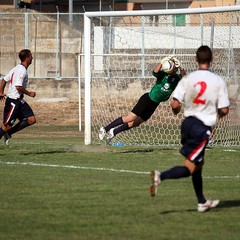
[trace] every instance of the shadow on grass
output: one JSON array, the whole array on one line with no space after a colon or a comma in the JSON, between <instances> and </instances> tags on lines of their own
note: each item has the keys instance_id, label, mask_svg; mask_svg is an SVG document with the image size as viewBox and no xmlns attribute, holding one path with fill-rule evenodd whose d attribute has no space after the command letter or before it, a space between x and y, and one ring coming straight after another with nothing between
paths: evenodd
<instances>
[{"instance_id":1,"label":"shadow on grass","mask_svg":"<svg viewBox=\"0 0 240 240\"><path fill-rule=\"evenodd\" d=\"M60 150L57 151L55 150L53 151L49 151L35 152L21 153L19 154L22 155L26 155L39 154L39 155L42 154L52 154L61 153L65 153L69 151L63 150L58 151Z\"/></svg>"},{"instance_id":2,"label":"shadow on grass","mask_svg":"<svg viewBox=\"0 0 240 240\"><path fill-rule=\"evenodd\" d=\"M175 210L163 211L159 213L162 214L169 214L173 213L188 212L196 212L196 209L189 209L185 210L181 209L183 210Z\"/></svg>"},{"instance_id":3,"label":"shadow on grass","mask_svg":"<svg viewBox=\"0 0 240 240\"><path fill-rule=\"evenodd\" d=\"M240 200L226 200L224 201L220 201L219 206L218 204L218 208L229 208L236 207L240 207Z\"/></svg>"},{"instance_id":4,"label":"shadow on grass","mask_svg":"<svg viewBox=\"0 0 240 240\"><path fill-rule=\"evenodd\" d=\"M223 208L227 208L240 207L240 200L224 200L226 201L221 201L217 207L215 208L218 209ZM185 210L175 210L163 211L159 213L161 214L169 214L173 213L186 212L196 212L196 209L189 209Z\"/></svg>"},{"instance_id":5,"label":"shadow on grass","mask_svg":"<svg viewBox=\"0 0 240 240\"><path fill-rule=\"evenodd\" d=\"M118 152L121 153L125 154L126 152L126 154L129 153L147 153L152 152L155 150L153 149L138 149L136 150L128 150Z\"/></svg>"}]
</instances>

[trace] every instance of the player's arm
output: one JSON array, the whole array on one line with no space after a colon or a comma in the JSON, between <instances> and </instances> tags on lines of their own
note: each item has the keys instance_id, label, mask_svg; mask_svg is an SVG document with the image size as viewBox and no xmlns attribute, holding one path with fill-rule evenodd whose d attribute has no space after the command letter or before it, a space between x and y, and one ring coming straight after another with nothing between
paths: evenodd
<instances>
[{"instance_id":1,"label":"player's arm","mask_svg":"<svg viewBox=\"0 0 240 240\"><path fill-rule=\"evenodd\" d=\"M185 69L181 68L180 69L180 73L182 77L186 75L186 73Z\"/></svg>"},{"instance_id":2,"label":"player's arm","mask_svg":"<svg viewBox=\"0 0 240 240\"><path fill-rule=\"evenodd\" d=\"M36 92L30 91L28 91L25 87L21 86L16 86L16 88L17 90L22 92L22 93L34 98L36 96Z\"/></svg>"},{"instance_id":3,"label":"player's arm","mask_svg":"<svg viewBox=\"0 0 240 240\"><path fill-rule=\"evenodd\" d=\"M171 59L172 57L172 55L170 55L166 57L162 59L161 59L160 63L155 66L153 70L154 73L158 73L162 68L162 63Z\"/></svg>"},{"instance_id":4,"label":"player's arm","mask_svg":"<svg viewBox=\"0 0 240 240\"><path fill-rule=\"evenodd\" d=\"M218 109L218 114L220 118L226 116L227 115L229 111L229 107L226 107Z\"/></svg>"},{"instance_id":5,"label":"player's arm","mask_svg":"<svg viewBox=\"0 0 240 240\"><path fill-rule=\"evenodd\" d=\"M175 67L179 69L180 71L180 73L182 77L186 75L186 71L185 70L182 66L180 61L175 57L173 55L172 60L174 61L175 65Z\"/></svg>"},{"instance_id":6,"label":"player's arm","mask_svg":"<svg viewBox=\"0 0 240 240\"><path fill-rule=\"evenodd\" d=\"M220 82L222 84L218 84L220 85L218 97L218 107L217 105L218 110L218 114L220 118L223 117L228 114L229 110L230 102L228 96L227 88L226 83L222 78Z\"/></svg>"},{"instance_id":7,"label":"player's arm","mask_svg":"<svg viewBox=\"0 0 240 240\"><path fill-rule=\"evenodd\" d=\"M3 78L0 83L0 101L4 101L4 100L6 96L6 94L4 94L4 90L6 85L6 82Z\"/></svg>"},{"instance_id":8,"label":"player's arm","mask_svg":"<svg viewBox=\"0 0 240 240\"><path fill-rule=\"evenodd\" d=\"M171 107L174 114L176 115L180 112L181 108L181 103L178 101L179 100L173 97L171 104Z\"/></svg>"},{"instance_id":9,"label":"player's arm","mask_svg":"<svg viewBox=\"0 0 240 240\"><path fill-rule=\"evenodd\" d=\"M161 69L162 68L162 64L160 63L156 65L153 70L155 72L153 73L158 73Z\"/></svg>"}]
</instances>

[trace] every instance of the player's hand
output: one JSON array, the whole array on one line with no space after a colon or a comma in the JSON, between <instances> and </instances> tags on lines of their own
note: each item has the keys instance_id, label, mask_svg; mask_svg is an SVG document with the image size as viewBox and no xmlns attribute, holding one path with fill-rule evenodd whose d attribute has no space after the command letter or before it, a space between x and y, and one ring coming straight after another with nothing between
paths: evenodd
<instances>
[{"instance_id":1,"label":"player's hand","mask_svg":"<svg viewBox=\"0 0 240 240\"><path fill-rule=\"evenodd\" d=\"M36 92L30 92L29 96L33 98L36 96Z\"/></svg>"},{"instance_id":2,"label":"player's hand","mask_svg":"<svg viewBox=\"0 0 240 240\"><path fill-rule=\"evenodd\" d=\"M181 63L180 62L177 58L173 56L172 59L174 61L175 65L175 67L180 68L181 67Z\"/></svg>"},{"instance_id":3,"label":"player's hand","mask_svg":"<svg viewBox=\"0 0 240 240\"><path fill-rule=\"evenodd\" d=\"M0 101L4 102L5 100L6 94L0 94Z\"/></svg>"},{"instance_id":4,"label":"player's hand","mask_svg":"<svg viewBox=\"0 0 240 240\"><path fill-rule=\"evenodd\" d=\"M161 60L160 63L163 64L163 62L168 61L172 59L173 55L170 55L166 57Z\"/></svg>"}]
</instances>

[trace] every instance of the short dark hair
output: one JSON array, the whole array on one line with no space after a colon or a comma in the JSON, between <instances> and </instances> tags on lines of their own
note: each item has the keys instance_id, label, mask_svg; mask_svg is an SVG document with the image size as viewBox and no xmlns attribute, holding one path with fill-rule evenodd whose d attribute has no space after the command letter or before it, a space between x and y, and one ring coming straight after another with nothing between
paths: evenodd
<instances>
[{"instance_id":1,"label":"short dark hair","mask_svg":"<svg viewBox=\"0 0 240 240\"><path fill-rule=\"evenodd\" d=\"M19 58L21 61L22 62L26 60L26 58L30 56L31 55L31 51L28 49L24 49L20 51L19 54Z\"/></svg>"},{"instance_id":2,"label":"short dark hair","mask_svg":"<svg viewBox=\"0 0 240 240\"><path fill-rule=\"evenodd\" d=\"M200 64L210 64L210 63L212 60L212 51L208 46L202 45L202 46L198 48L196 55L197 62Z\"/></svg>"}]
</instances>

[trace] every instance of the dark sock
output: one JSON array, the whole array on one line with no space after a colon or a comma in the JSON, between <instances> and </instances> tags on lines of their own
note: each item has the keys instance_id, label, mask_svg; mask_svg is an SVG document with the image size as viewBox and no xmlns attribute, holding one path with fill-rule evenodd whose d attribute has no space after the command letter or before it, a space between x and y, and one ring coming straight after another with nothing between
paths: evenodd
<instances>
[{"instance_id":1,"label":"dark sock","mask_svg":"<svg viewBox=\"0 0 240 240\"><path fill-rule=\"evenodd\" d=\"M130 129L127 123L124 124L115 129L114 129L113 133L114 131L114 135L116 135L121 132L124 131L128 130L129 129Z\"/></svg>"},{"instance_id":2,"label":"dark sock","mask_svg":"<svg viewBox=\"0 0 240 240\"><path fill-rule=\"evenodd\" d=\"M0 140L2 137L6 132L1 128L0 129Z\"/></svg>"},{"instance_id":3,"label":"dark sock","mask_svg":"<svg viewBox=\"0 0 240 240\"><path fill-rule=\"evenodd\" d=\"M190 176L190 172L188 168L184 166L178 166L174 167L166 171L162 172L160 176L162 181L166 179L176 179L181 178L188 177Z\"/></svg>"},{"instance_id":4,"label":"dark sock","mask_svg":"<svg viewBox=\"0 0 240 240\"><path fill-rule=\"evenodd\" d=\"M117 126L123 124L123 122L122 117L120 117L116 119L115 120L105 127L104 127L107 133L111 128L113 128Z\"/></svg>"},{"instance_id":5,"label":"dark sock","mask_svg":"<svg viewBox=\"0 0 240 240\"><path fill-rule=\"evenodd\" d=\"M199 171L194 172L192 176L192 181L194 188L198 201L198 203L205 203L206 201L206 200L203 194L203 190L202 175L202 170L197 170Z\"/></svg>"},{"instance_id":6,"label":"dark sock","mask_svg":"<svg viewBox=\"0 0 240 240\"><path fill-rule=\"evenodd\" d=\"M9 131L8 132L10 136L15 133L29 126L30 126L30 125L27 120L28 119L25 119L19 122Z\"/></svg>"}]
</instances>

